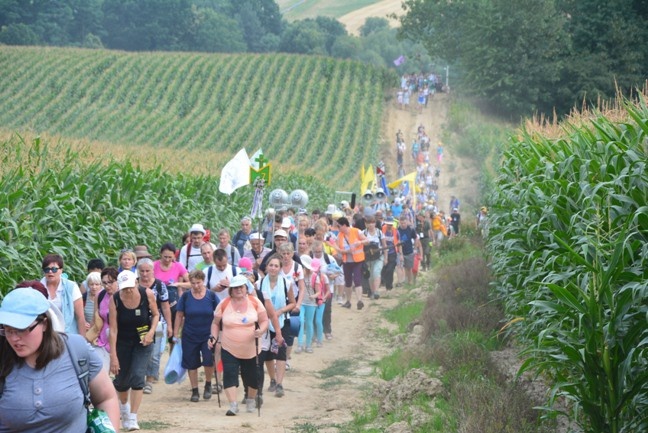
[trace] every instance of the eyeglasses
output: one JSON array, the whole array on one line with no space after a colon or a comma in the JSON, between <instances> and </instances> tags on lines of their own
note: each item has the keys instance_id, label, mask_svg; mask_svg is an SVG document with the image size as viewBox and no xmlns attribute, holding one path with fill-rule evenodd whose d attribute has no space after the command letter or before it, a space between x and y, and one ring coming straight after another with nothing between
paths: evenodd
<instances>
[{"instance_id":1,"label":"eyeglasses","mask_svg":"<svg viewBox=\"0 0 648 433\"><path fill-rule=\"evenodd\" d=\"M43 320L42 318L39 318L34 324L25 329L15 329L9 328L9 329L4 326L0 326L0 336L7 337L18 337L22 338L31 333Z\"/></svg>"},{"instance_id":2,"label":"eyeglasses","mask_svg":"<svg viewBox=\"0 0 648 433\"><path fill-rule=\"evenodd\" d=\"M115 283L117 281L113 280L104 281L103 280L101 281L102 285L107 286Z\"/></svg>"},{"instance_id":3,"label":"eyeglasses","mask_svg":"<svg viewBox=\"0 0 648 433\"><path fill-rule=\"evenodd\" d=\"M46 267L42 269L45 274L52 273L56 273L62 268L56 267Z\"/></svg>"}]
</instances>

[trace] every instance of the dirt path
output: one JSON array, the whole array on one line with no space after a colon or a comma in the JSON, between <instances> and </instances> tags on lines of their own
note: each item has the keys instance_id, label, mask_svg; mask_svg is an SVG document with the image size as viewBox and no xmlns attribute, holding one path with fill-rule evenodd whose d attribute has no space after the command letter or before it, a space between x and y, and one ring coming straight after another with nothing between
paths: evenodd
<instances>
[{"instance_id":1,"label":"dirt path","mask_svg":"<svg viewBox=\"0 0 648 433\"><path fill-rule=\"evenodd\" d=\"M210 401L189 402L191 392L188 379L178 385L155 384L153 394L144 396L139 418L144 428L150 422L155 430L179 432L210 432L216 429L242 428L247 432L290 432L293 426L307 423L318 425L346 422L352 418L352 411L360 408L363 403L362 393L370 389L370 384L377 380L372 363L386 354L386 342L371 331L380 328L390 329L391 325L381 319L383 310L396 306L399 288L374 301L364 300L366 307L360 311L355 309L347 310L335 304L333 308L333 339L325 342L323 348L315 348L313 354L293 354L291 362L292 369L286 374L284 385L286 395L279 399L266 391L260 417L255 413L246 413L244 409L235 417L224 416L228 405L222 393L220 409L215 394ZM352 360L350 375L333 377L326 380L321 378L320 372L333 364L337 360ZM334 427L317 431L338 431ZM242 398L242 391L239 387L239 402ZM162 359L165 366L167 357ZM200 388L202 394L202 382Z\"/></svg>"},{"instance_id":2,"label":"dirt path","mask_svg":"<svg viewBox=\"0 0 648 433\"><path fill-rule=\"evenodd\" d=\"M403 110L396 108L395 104L389 107L385 117L383 133L388 144L381 157L387 166L387 178L389 182L397 179L396 150L396 133L399 129L403 132L407 148L404 159L405 163L405 174L411 173L416 170L416 165L411 156L411 145L417 134L418 125L423 125L431 139L430 154L436 167L436 150L438 142L442 140L443 127L447 120L448 101L449 95L441 93L434 96L420 113L413 106L408 110ZM450 214L449 203L452 195L457 196L462 204L461 208L464 218L471 218L472 214L476 214L478 193L479 170L473 161L461 158L452 147L444 143L444 149L442 162L440 166L441 172L439 179L438 204L439 208ZM416 105L415 94L411 99Z\"/></svg>"},{"instance_id":3,"label":"dirt path","mask_svg":"<svg viewBox=\"0 0 648 433\"><path fill-rule=\"evenodd\" d=\"M338 21L345 25L348 32L353 35L359 35L359 28L363 26L367 17L376 17L385 18L389 20L391 26L394 27L400 26L398 20L388 18L387 15L394 13L400 15L404 12L401 7L401 0L384 0L379 2L351 12L339 18Z\"/></svg>"},{"instance_id":4,"label":"dirt path","mask_svg":"<svg viewBox=\"0 0 648 433\"><path fill-rule=\"evenodd\" d=\"M290 369L283 384L287 395L278 399L266 391L261 414L241 412L235 417L224 416L229 406L221 393L222 405L218 407L216 395L209 401L190 402L190 386L188 380L178 385L167 385L161 382L155 385L153 394L145 396L140 412L141 425L157 431L188 432L211 432L215 429L242 428L246 432L291 432L296 425L316 425L319 432L338 432L333 425L351 420L354 411L362 408L372 384L379 380L372 364L390 352L387 340L379 329L387 329L391 335L395 326L382 319L383 312L395 306L404 289L398 289L388 292L381 288L381 299L374 301L365 300L365 308L361 311L343 309L334 302L332 323L334 339L325 342L323 348L316 348L313 354L293 354ZM388 179L395 179L395 133L399 128L403 131L409 148L418 126L422 123L431 136L433 145L438 142L447 114L447 95L437 95L421 113L388 107L383 128L387 144L381 156L387 164ZM463 198L476 197L471 178L474 168L457 157L451 148L446 147L440 177L439 201L444 209L448 206L451 193ZM320 373L340 360L351 360L352 366L348 374L324 379ZM406 157L407 173L415 169L411 157ZM418 280L420 285L426 285L430 276L423 274ZM238 400L242 400L242 389L238 390ZM161 365L166 365L166 354Z\"/></svg>"}]
</instances>

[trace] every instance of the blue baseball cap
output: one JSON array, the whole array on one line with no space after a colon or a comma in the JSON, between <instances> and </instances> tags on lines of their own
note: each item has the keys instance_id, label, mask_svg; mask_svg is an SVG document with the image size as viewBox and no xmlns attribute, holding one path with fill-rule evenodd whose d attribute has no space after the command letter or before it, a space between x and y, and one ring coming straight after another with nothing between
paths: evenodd
<instances>
[{"instance_id":1,"label":"blue baseball cap","mask_svg":"<svg viewBox=\"0 0 648 433\"><path fill-rule=\"evenodd\" d=\"M47 312L50 307L49 301L39 292L30 287L28 288L17 288L8 293L4 298L0 307L0 325L6 325L18 329L26 329L35 321L38 316Z\"/></svg>"}]
</instances>

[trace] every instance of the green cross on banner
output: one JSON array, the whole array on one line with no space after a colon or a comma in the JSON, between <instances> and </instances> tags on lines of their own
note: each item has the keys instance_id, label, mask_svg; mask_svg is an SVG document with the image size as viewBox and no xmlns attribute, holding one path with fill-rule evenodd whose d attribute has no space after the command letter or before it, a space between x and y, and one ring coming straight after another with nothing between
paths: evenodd
<instances>
[{"instance_id":1,"label":"green cross on banner","mask_svg":"<svg viewBox=\"0 0 648 433\"><path fill-rule=\"evenodd\" d=\"M257 178L262 178L265 182L265 186L269 185L271 180L270 169L271 165L269 164L257 170L250 166L250 183L253 184Z\"/></svg>"}]
</instances>

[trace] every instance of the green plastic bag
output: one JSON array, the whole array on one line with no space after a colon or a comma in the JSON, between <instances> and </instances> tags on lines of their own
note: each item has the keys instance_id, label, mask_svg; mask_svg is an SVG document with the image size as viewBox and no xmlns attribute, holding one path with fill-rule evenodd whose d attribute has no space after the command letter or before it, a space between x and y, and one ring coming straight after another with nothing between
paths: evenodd
<instances>
[{"instance_id":1,"label":"green plastic bag","mask_svg":"<svg viewBox=\"0 0 648 433\"><path fill-rule=\"evenodd\" d=\"M87 422L88 428L86 433L117 433L108 415L105 411L98 409L94 408L88 412Z\"/></svg>"}]
</instances>

